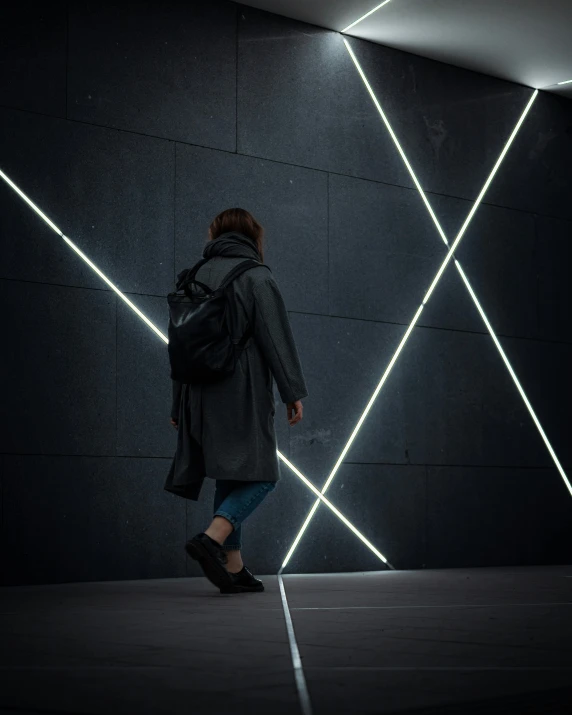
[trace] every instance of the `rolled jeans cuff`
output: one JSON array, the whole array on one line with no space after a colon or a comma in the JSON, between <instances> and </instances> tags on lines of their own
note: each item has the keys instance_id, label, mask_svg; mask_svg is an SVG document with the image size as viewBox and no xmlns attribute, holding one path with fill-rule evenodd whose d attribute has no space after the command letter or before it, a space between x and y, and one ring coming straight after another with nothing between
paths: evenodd
<instances>
[{"instance_id":1,"label":"rolled jeans cuff","mask_svg":"<svg viewBox=\"0 0 572 715\"><path fill-rule=\"evenodd\" d=\"M237 525L237 521L235 517L226 512L221 510L217 510L214 515L215 517L218 516L225 518L226 520L230 522L233 527L233 531L236 529Z\"/></svg>"}]
</instances>

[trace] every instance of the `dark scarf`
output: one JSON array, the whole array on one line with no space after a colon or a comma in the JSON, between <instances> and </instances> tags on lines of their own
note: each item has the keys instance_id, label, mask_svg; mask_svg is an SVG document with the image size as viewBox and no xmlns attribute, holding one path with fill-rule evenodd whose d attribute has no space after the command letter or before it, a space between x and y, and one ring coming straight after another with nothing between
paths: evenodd
<instances>
[{"instance_id":1,"label":"dark scarf","mask_svg":"<svg viewBox=\"0 0 572 715\"><path fill-rule=\"evenodd\" d=\"M236 257L249 258L262 261L254 240L243 234L232 232L228 232L207 243L203 251L203 258L211 258L215 256ZM177 286L184 279L190 268L186 268L177 275Z\"/></svg>"},{"instance_id":2,"label":"dark scarf","mask_svg":"<svg viewBox=\"0 0 572 715\"><path fill-rule=\"evenodd\" d=\"M261 260L254 240L244 234L229 232L222 235L212 241L208 242L203 251L203 258L210 258L214 256L222 256L252 258L259 261Z\"/></svg>"}]
</instances>

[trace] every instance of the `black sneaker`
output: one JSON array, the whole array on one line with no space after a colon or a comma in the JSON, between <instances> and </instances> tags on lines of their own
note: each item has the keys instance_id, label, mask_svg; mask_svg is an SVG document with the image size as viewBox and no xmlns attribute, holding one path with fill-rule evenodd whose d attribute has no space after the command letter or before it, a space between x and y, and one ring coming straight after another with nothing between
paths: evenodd
<instances>
[{"instance_id":1,"label":"black sneaker","mask_svg":"<svg viewBox=\"0 0 572 715\"><path fill-rule=\"evenodd\" d=\"M226 569L227 557L226 553L216 541L204 533L201 532L187 542L185 548L188 555L199 563L207 579L220 589L232 587L231 575Z\"/></svg>"},{"instance_id":2,"label":"black sneaker","mask_svg":"<svg viewBox=\"0 0 572 715\"><path fill-rule=\"evenodd\" d=\"M239 573L229 573L232 585L220 588L221 593L257 592L261 592L264 591L264 584L250 572L245 565Z\"/></svg>"}]
</instances>

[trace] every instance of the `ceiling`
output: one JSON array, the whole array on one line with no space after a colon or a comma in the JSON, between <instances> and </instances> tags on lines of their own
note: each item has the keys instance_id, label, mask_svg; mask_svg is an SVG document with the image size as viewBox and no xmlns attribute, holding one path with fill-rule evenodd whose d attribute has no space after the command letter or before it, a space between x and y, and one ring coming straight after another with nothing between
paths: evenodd
<instances>
[{"instance_id":1,"label":"ceiling","mask_svg":"<svg viewBox=\"0 0 572 715\"><path fill-rule=\"evenodd\" d=\"M346 32L349 35L529 86L555 92L572 98L572 83L558 86L558 82L572 80L572 0L392 0ZM340 31L378 5L382 0L250 0L246 2L241 3L333 30Z\"/></svg>"}]
</instances>

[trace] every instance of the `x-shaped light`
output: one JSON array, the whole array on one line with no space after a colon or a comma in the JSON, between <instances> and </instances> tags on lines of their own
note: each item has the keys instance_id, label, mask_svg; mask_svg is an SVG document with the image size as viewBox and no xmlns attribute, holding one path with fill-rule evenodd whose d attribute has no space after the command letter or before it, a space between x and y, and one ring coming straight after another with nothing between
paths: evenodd
<instances>
[{"instance_id":1,"label":"x-shaped light","mask_svg":"<svg viewBox=\"0 0 572 715\"><path fill-rule=\"evenodd\" d=\"M449 247L447 254L379 382L325 483L321 492L323 496L330 485L398 358L431 295L448 264L454 257L454 252L462 239L482 200L538 94L538 90L534 91L462 226L451 246L397 138L379 102L348 41L344 37L344 43L383 121L445 245ZM571 495L572 487L510 363L471 285L458 260L454 259L455 265L489 332L555 464ZM316 500L295 539L279 571L284 569L309 525L321 501Z\"/></svg>"},{"instance_id":2,"label":"x-shaped light","mask_svg":"<svg viewBox=\"0 0 572 715\"><path fill-rule=\"evenodd\" d=\"M382 387L404 346L423 309L454 253L506 153L518 131L536 96L536 91L532 96L460 231L450 248L439 270L381 379L321 491L278 450L278 456L293 472L317 497L316 501L295 540L280 570L286 566L321 501L389 568L394 568L384 556L324 495L355 438ZM168 342L167 338L113 283L26 195L5 173L0 170L0 175L6 182L105 282L164 342ZM572 489L552 448L499 342L458 261L455 258L455 264L491 335L557 466L572 494ZM445 244L450 245L388 121L348 43L344 40L347 48L392 138L395 143L434 222Z\"/></svg>"}]
</instances>

